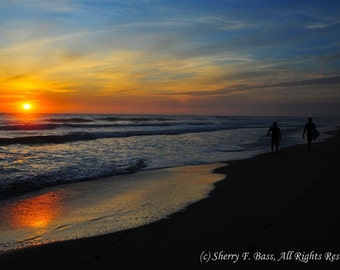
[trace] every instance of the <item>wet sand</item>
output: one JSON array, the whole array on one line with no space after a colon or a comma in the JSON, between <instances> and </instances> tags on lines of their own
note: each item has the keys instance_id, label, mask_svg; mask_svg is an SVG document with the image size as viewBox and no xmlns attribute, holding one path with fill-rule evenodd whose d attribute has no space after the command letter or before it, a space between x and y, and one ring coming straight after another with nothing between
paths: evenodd
<instances>
[{"instance_id":1,"label":"wet sand","mask_svg":"<svg viewBox=\"0 0 340 270\"><path fill-rule=\"evenodd\" d=\"M106 178L89 181L84 181L48 187L0 202L0 253L11 250L54 242L81 238L134 228L159 220L184 209L189 205L206 197L214 188L214 183L223 179L223 175L212 173L213 170L221 166L221 163L212 164L176 167L141 171L131 174L118 175Z\"/></svg>"},{"instance_id":2,"label":"wet sand","mask_svg":"<svg viewBox=\"0 0 340 270\"><path fill-rule=\"evenodd\" d=\"M16 251L0 256L0 265L14 267L22 265L29 269L44 268L48 265L94 269L182 269L227 269L232 268L251 269L255 266L267 266L272 269L310 269L315 266L325 269L340 267L340 218L340 180L340 131L335 131L335 137L324 142L312 144L312 152L307 152L307 145L295 146L280 150L279 154L266 153L250 159L231 162L215 171L228 176L222 181L218 182L209 197L191 205L184 211L176 213L165 219L133 229L105 235L55 243Z\"/></svg>"}]
</instances>

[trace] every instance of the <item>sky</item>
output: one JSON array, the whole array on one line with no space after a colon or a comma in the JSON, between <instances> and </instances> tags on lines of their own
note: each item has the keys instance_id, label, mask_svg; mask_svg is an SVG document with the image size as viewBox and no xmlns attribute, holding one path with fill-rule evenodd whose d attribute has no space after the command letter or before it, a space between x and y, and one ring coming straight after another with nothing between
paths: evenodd
<instances>
[{"instance_id":1,"label":"sky","mask_svg":"<svg viewBox=\"0 0 340 270\"><path fill-rule=\"evenodd\" d=\"M0 88L1 112L20 112L24 103L31 104L30 111L45 113L104 113L253 115L330 116L340 116L340 0L284 0L75 0L0 0Z\"/></svg>"}]
</instances>

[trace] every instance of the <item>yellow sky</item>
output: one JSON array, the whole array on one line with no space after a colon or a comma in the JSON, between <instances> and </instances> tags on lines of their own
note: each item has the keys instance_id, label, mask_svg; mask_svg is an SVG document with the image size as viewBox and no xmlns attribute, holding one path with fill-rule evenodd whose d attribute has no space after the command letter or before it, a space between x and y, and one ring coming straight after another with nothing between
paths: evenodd
<instances>
[{"instance_id":1,"label":"yellow sky","mask_svg":"<svg viewBox=\"0 0 340 270\"><path fill-rule=\"evenodd\" d=\"M31 111L47 113L151 113L220 114L247 114L300 115L312 110L325 115L340 114L339 107L339 56L338 13L339 5L334 2L332 8L314 3L318 16L310 10L306 10L306 3L266 3L265 9L261 1L246 1L247 6L234 1L190 1L174 3L170 1L96 1L64 0L60 1L40 0L7 0L0 3L0 39L0 86L1 112L19 112L23 103L31 103Z\"/></svg>"}]
</instances>

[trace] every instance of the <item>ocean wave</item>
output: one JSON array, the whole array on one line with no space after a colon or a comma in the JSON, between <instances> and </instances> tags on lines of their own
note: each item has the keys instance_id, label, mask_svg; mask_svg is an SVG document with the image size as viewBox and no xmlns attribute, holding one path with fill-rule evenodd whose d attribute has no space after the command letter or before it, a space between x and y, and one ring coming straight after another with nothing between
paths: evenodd
<instances>
[{"instance_id":1,"label":"ocean wave","mask_svg":"<svg viewBox=\"0 0 340 270\"><path fill-rule=\"evenodd\" d=\"M117 121L130 121L139 122L156 121L170 121L175 120L171 118L157 117L129 117L123 116L125 117L112 116L108 116L106 117L102 117L96 118L97 120L104 121L114 122Z\"/></svg>"},{"instance_id":2,"label":"ocean wave","mask_svg":"<svg viewBox=\"0 0 340 270\"><path fill-rule=\"evenodd\" d=\"M45 135L27 136L23 136L11 138L0 138L0 146L16 144L28 145L47 144L60 144L69 142L94 140L108 138L121 138L137 136L162 135L177 135L189 133L208 132L222 130L226 130L232 127L215 126L217 127L205 127L195 128L175 129L153 130L142 130L115 132L75 132L63 135Z\"/></svg>"},{"instance_id":3,"label":"ocean wave","mask_svg":"<svg viewBox=\"0 0 340 270\"><path fill-rule=\"evenodd\" d=\"M122 172L123 174L130 173L134 173L142 169L147 167L147 165L144 159L138 159L136 160L130 164L128 164L125 168L124 167Z\"/></svg>"},{"instance_id":4,"label":"ocean wave","mask_svg":"<svg viewBox=\"0 0 340 270\"><path fill-rule=\"evenodd\" d=\"M54 130L60 128L82 128L87 129L110 128L125 128L142 127L146 128L151 127L166 127L189 126L205 126L208 124L205 122L187 122L183 123L179 122L159 121L154 122L150 123L146 123L142 121L133 121L128 123L117 120L117 123L107 124L109 123L99 123L91 120L87 121L79 120L79 122L69 121L65 121L65 119L54 119L53 122L55 123L41 124L20 124L4 125L0 125L0 130L5 131L29 131L50 130ZM113 120L108 122L114 122Z\"/></svg>"},{"instance_id":5,"label":"ocean wave","mask_svg":"<svg viewBox=\"0 0 340 270\"><path fill-rule=\"evenodd\" d=\"M146 125L141 123L129 124L118 124L120 123L112 124L83 124L86 122L82 122L78 124L76 123L70 123L48 124L32 124L12 125L0 126L0 130L5 131L29 131L50 130L54 130L60 128L64 128L64 127L72 129L73 128L95 129L100 128L117 128L121 127L125 128L136 127L162 127L166 126L177 125L178 124L162 123L154 123ZM203 125L198 123L197 125Z\"/></svg>"},{"instance_id":6,"label":"ocean wave","mask_svg":"<svg viewBox=\"0 0 340 270\"><path fill-rule=\"evenodd\" d=\"M102 168L101 170L93 169L93 171L79 172L78 174L72 173L72 167L59 172L48 172L32 177L28 179L3 179L0 183L0 200L23 194L31 191L38 190L45 187L76 182L94 180L119 175L135 173L149 166L143 158L137 158L129 160L124 164L117 166L113 166L113 164L111 168Z\"/></svg>"},{"instance_id":7,"label":"ocean wave","mask_svg":"<svg viewBox=\"0 0 340 270\"><path fill-rule=\"evenodd\" d=\"M95 121L90 119L78 117L74 117L72 118L49 118L45 120L46 122L59 123L86 123L93 122Z\"/></svg>"},{"instance_id":8,"label":"ocean wave","mask_svg":"<svg viewBox=\"0 0 340 270\"><path fill-rule=\"evenodd\" d=\"M56 129L56 128L61 125L55 124L15 124L11 125L2 125L0 126L0 130L7 131L20 131L37 130L49 130Z\"/></svg>"},{"instance_id":9,"label":"ocean wave","mask_svg":"<svg viewBox=\"0 0 340 270\"><path fill-rule=\"evenodd\" d=\"M112 131L123 130L130 130L134 128L147 130L159 128L178 129L205 128L222 126L232 128L240 127L241 123L245 123L244 118L242 122L237 118L213 116L180 116L138 115L42 115L25 119L8 115L3 115L0 118L0 130L5 136L5 138L15 137L19 136L24 137L24 132L27 131L53 131L53 135L57 135L69 133L76 131L79 132L92 132L93 130L105 132L111 129ZM257 119L248 119L247 124L257 123ZM56 138L46 138L47 140L60 140ZM52 132L49 134L37 134L40 135L51 135ZM27 136L33 134L26 134Z\"/></svg>"}]
</instances>

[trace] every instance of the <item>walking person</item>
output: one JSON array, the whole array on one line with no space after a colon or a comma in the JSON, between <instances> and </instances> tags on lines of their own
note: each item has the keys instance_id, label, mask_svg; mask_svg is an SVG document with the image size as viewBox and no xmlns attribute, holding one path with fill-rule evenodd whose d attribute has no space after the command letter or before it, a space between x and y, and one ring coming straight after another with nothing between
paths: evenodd
<instances>
[{"instance_id":1,"label":"walking person","mask_svg":"<svg viewBox=\"0 0 340 270\"><path fill-rule=\"evenodd\" d=\"M306 131L307 133L308 151L311 151L311 147L313 139L315 139L317 133L316 126L312 121L312 117L309 117L308 122L305 124L303 134L303 139L305 136Z\"/></svg>"},{"instance_id":2,"label":"walking person","mask_svg":"<svg viewBox=\"0 0 340 270\"><path fill-rule=\"evenodd\" d=\"M279 127L277 126L277 122L273 122L272 126L269 129L267 133L267 135L270 135L271 133L271 149L273 153L275 147L275 151L278 152L279 144L279 143L281 139L281 131Z\"/></svg>"}]
</instances>

